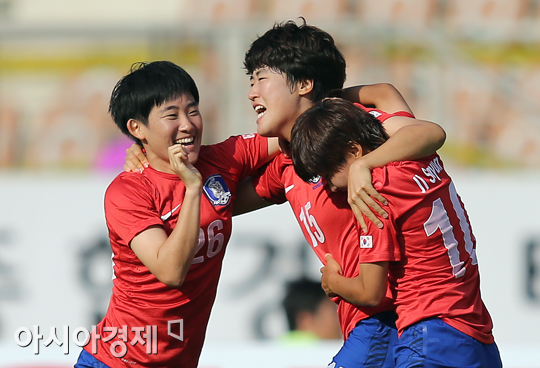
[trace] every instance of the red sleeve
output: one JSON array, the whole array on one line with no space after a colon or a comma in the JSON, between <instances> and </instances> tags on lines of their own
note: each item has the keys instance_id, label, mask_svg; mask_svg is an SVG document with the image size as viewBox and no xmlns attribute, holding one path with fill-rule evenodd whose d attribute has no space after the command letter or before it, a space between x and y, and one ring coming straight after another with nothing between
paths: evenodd
<instances>
[{"instance_id":1,"label":"red sleeve","mask_svg":"<svg viewBox=\"0 0 540 368\"><path fill-rule=\"evenodd\" d=\"M395 116L400 116L414 118L414 115L407 111L400 111L393 113L387 113L383 111L379 110L375 108L368 108L358 103L354 104L359 108L364 110L371 114L376 118L382 123L385 121L389 118Z\"/></svg>"},{"instance_id":2,"label":"red sleeve","mask_svg":"<svg viewBox=\"0 0 540 368\"><path fill-rule=\"evenodd\" d=\"M362 263L369 263L385 261L400 261L402 254L396 230L397 229L395 221L399 215L391 201L386 209L388 215L388 219L381 219L384 228L380 229L365 217L365 221L368 228L366 234L358 227L361 233L359 258ZM375 168L372 172L374 185L379 188L388 184L386 179L388 174L386 166L381 168Z\"/></svg>"},{"instance_id":3,"label":"red sleeve","mask_svg":"<svg viewBox=\"0 0 540 368\"><path fill-rule=\"evenodd\" d=\"M267 165L261 168L257 174L253 176L253 185L258 195L262 198L274 203L279 204L286 202L285 190L282 177L285 168L291 164L291 161L282 154L280 154Z\"/></svg>"},{"instance_id":4,"label":"red sleeve","mask_svg":"<svg viewBox=\"0 0 540 368\"><path fill-rule=\"evenodd\" d=\"M359 263L370 263L388 261L388 262L399 261L401 260L401 251L400 246L397 240L397 236L392 223L392 216L389 212L389 219L382 219L384 225L383 229L380 229L366 218L366 222L368 229L367 233L361 232L360 240Z\"/></svg>"},{"instance_id":5,"label":"red sleeve","mask_svg":"<svg viewBox=\"0 0 540 368\"><path fill-rule=\"evenodd\" d=\"M221 143L208 146L208 150L201 154L199 160L205 160L215 165L220 167L222 171L227 172L235 176L241 181L251 175L268 161L268 138L253 133L239 136L233 136Z\"/></svg>"},{"instance_id":6,"label":"red sleeve","mask_svg":"<svg viewBox=\"0 0 540 368\"><path fill-rule=\"evenodd\" d=\"M128 246L132 239L138 234L149 227L155 225L164 225L156 208L154 199L150 195L156 191L148 186L152 186L144 176L137 173L122 173L111 183L106 192L105 197L105 215L109 231L114 232L120 244Z\"/></svg>"}]
</instances>

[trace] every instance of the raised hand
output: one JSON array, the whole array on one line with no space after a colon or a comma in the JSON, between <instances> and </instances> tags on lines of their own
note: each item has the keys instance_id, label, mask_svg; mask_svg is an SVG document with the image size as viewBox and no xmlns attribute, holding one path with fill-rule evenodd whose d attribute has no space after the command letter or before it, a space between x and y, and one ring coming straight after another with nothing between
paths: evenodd
<instances>
[{"instance_id":1,"label":"raised hand","mask_svg":"<svg viewBox=\"0 0 540 368\"><path fill-rule=\"evenodd\" d=\"M184 183L187 190L188 188L199 189L202 187L202 176L198 170L189 162L187 153L182 145L176 144L169 147L168 150L170 164L172 169Z\"/></svg>"}]
</instances>

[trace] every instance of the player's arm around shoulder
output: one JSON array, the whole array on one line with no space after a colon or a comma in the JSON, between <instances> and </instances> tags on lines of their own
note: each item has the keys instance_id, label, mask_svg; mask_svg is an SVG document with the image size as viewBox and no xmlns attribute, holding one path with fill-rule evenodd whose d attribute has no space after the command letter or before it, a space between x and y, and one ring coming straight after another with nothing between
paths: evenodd
<instances>
[{"instance_id":1,"label":"player's arm around shoulder","mask_svg":"<svg viewBox=\"0 0 540 368\"><path fill-rule=\"evenodd\" d=\"M185 185L185 194L179 214L177 223L169 237L162 226L151 226L138 234L132 239L130 246L142 263L155 275L158 280L171 287L177 288L182 285L192 263L199 237L200 219L200 210L202 190L202 176L194 166L190 164L187 158L187 154L180 145L169 147L169 159L174 172L178 175Z\"/></svg>"},{"instance_id":2,"label":"player's arm around shoulder","mask_svg":"<svg viewBox=\"0 0 540 368\"><path fill-rule=\"evenodd\" d=\"M343 98L353 102L357 102L365 106L371 106L387 113L404 112L412 113L412 111L401 94L392 84L386 83L378 83L376 84L355 86L344 89Z\"/></svg>"},{"instance_id":3,"label":"player's arm around shoulder","mask_svg":"<svg viewBox=\"0 0 540 368\"><path fill-rule=\"evenodd\" d=\"M434 122L403 116L393 116L385 121L383 125L390 138L382 147L386 145L385 150L393 152L391 161L415 160L426 157L435 153L438 149L442 147L446 139L446 133L442 127Z\"/></svg>"},{"instance_id":4,"label":"player's arm around shoulder","mask_svg":"<svg viewBox=\"0 0 540 368\"><path fill-rule=\"evenodd\" d=\"M388 274L388 262L361 263L359 267L359 275L353 278L344 277L341 272L341 268L335 259L330 254L326 254L327 265L321 269L321 284L326 293L330 297L339 296L352 304L370 307L377 306L382 300L387 290Z\"/></svg>"}]
</instances>

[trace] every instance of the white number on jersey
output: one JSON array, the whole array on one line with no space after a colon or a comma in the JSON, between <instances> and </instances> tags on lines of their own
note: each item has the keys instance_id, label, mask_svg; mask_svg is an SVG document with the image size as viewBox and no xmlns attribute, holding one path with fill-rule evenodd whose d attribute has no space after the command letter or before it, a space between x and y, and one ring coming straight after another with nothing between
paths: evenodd
<instances>
[{"instance_id":1,"label":"white number on jersey","mask_svg":"<svg viewBox=\"0 0 540 368\"><path fill-rule=\"evenodd\" d=\"M309 213L309 211L311 208L311 203L308 201L305 206L302 207L300 213L299 218L302 222L311 239L313 247L317 247L321 243L325 243L325 237L318 224L314 216Z\"/></svg>"},{"instance_id":2,"label":"white number on jersey","mask_svg":"<svg viewBox=\"0 0 540 368\"><path fill-rule=\"evenodd\" d=\"M217 232L223 228L223 224L221 220L215 220L209 225L207 229L208 239L208 246L206 255L209 259L215 256L222 250L224 243L224 237L223 233ZM206 240L205 233L201 227L199 234L199 238L197 248L195 254L199 252L204 245ZM194 258L192 264L202 263L204 260L204 255L202 255Z\"/></svg>"},{"instance_id":3,"label":"white number on jersey","mask_svg":"<svg viewBox=\"0 0 540 368\"><path fill-rule=\"evenodd\" d=\"M439 198L433 202L431 214L429 218L424 224L424 229L428 237L434 234L437 230L441 231L444 244L447 250L450 262L453 269L453 275L457 278L461 277L465 274L466 270L463 266L464 262L460 260L460 254L458 248L458 242L455 237L451 223L447 212L441 199ZM460 204L454 185L450 182L449 190L451 201L456 214L458 215L460 227L464 234L465 248L472 260L473 265L477 265L476 253L472 243L472 234L463 209Z\"/></svg>"}]
</instances>

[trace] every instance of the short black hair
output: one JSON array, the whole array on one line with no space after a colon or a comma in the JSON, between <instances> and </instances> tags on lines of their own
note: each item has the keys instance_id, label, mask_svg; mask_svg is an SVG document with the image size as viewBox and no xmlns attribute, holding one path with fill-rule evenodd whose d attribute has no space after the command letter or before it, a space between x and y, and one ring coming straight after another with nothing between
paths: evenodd
<instances>
[{"instance_id":1,"label":"short black hair","mask_svg":"<svg viewBox=\"0 0 540 368\"><path fill-rule=\"evenodd\" d=\"M299 116L291 132L291 155L296 174L305 181L321 176L327 178L332 176L336 173L345 165L347 154L350 150L352 141L360 144L366 152L372 151L389 139L387 134L379 121L370 113L348 101L338 98L327 98L315 104Z\"/></svg>"},{"instance_id":2,"label":"short black hair","mask_svg":"<svg viewBox=\"0 0 540 368\"><path fill-rule=\"evenodd\" d=\"M132 136L127 127L128 119L135 119L147 125L150 112L154 106L159 106L165 102L189 93L199 103L199 92L193 79L183 68L169 61L155 61L153 62L139 62L132 65L129 73L119 80L113 90L109 104L109 111L115 123L124 134L140 144L139 140Z\"/></svg>"},{"instance_id":3,"label":"short black hair","mask_svg":"<svg viewBox=\"0 0 540 368\"><path fill-rule=\"evenodd\" d=\"M315 313L323 301L327 298L326 294L322 288L320 283L306 278L303 278L298 280L288 282L286 286L286 293L282 304L286 314L289 330L293 331L297 329L296 319L298 314L303 311L307 311L311 313Z\"/></svg>"},{"instance_id":4,"label":"short black hair","mask_svg":"<svg viewBox=\"0 0 540 368\"><path fill-rule=\"evenodd\" d=\"M288 83L292 86L301 81L308 80L314 80L312 101L317 101L325 97L331 90L343 88L346 77L346 63L342 54L338 49L331 35L324 31L314 26L307 25L303 17L303 23L298 25L292 20L281 23L276 23L274 27L258 38L252 43L244 58L244 66L249 76L258 68L267 67L286 76Z\"/></svg>"}]
</instances>

